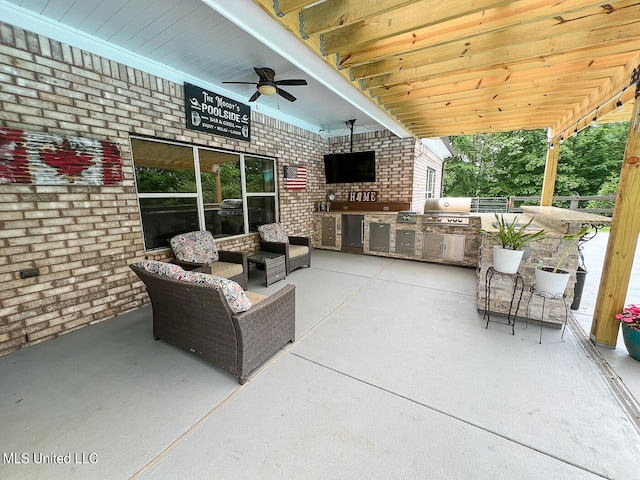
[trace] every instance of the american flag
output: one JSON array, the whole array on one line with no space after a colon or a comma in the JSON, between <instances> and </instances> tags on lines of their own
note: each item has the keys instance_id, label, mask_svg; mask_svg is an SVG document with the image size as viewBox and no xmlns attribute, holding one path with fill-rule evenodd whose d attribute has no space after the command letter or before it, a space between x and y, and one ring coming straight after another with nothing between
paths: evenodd
<instances>
[{"instance_id":1,"label":"american flag","mask_svg":"<svg viewBox=\"0 0 640 480\"><path fill-rule=\"evenodd\" d=\"M284 187L287 189L305 189L307 180L307 168L304 166L284 166Z\"/></svg>"}]
</instances>

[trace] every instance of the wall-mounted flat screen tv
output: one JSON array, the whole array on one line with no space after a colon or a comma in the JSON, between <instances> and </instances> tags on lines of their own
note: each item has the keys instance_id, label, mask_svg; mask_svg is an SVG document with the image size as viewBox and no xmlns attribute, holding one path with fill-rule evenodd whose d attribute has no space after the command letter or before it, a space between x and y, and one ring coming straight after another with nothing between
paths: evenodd
<instances>
[{"instance_id":1,"label":"wall-mounted flat screen tv","mask_svg":"<svg viewBox=\"0 0 640 480\"><path fill-rule=\"evenodd\" d=\"M375 182L376 178L375 171L375 151L367 151L363 152L359 152L328 154L324 156L326 184L345 183L368 182Z\"/></svg>"}]
</instances>

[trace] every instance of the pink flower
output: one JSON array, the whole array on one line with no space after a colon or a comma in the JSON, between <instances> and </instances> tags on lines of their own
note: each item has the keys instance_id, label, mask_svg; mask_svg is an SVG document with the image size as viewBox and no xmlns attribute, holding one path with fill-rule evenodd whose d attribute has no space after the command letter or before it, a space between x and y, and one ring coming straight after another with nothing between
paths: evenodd
<instances>
[{"instance_id":1,"label":"pink flower","mask_svg":"<svg viewBox=\"0 0 640 480\"><path fill-rule=\"evenodd\" d=\"M622 323L636 330L640 330L640 305L635 304L631 304L624 308L622 313L616 314L615 317L617 319Z\"/></svg>"}]
</instances>

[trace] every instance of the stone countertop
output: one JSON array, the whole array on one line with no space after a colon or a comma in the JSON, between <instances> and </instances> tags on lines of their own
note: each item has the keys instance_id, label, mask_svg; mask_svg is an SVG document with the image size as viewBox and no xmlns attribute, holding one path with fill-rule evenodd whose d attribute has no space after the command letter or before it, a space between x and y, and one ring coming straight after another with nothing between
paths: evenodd
<instances>
[{"instance_id":1,"label":"stone countertop","mask_svg":"<svg viewBox=\"0 0 640 480\"><path fill-rule=\"evenodd\" d=\"M555 207L527 206L522 206L523 213L510 213L498 214L503 216L509 223L515 218L519 219L518 224L524 224L533 218L533 222L527 231L533 231L543 229L551 236L573 234L581 230L583 224L602 225L609 225L611 221L609 217L573 210ZM498 231L497 227L494 225L496 221L494 212L481 214L482 221L481 228L488 231Z\"/></svg>"},{"instance_id":2,"label":"stone countertop","mask_svg":"<svg viewBox=\"0 0 640 480\"><path fill-rule=\"evenodd\" d=\"M523 212L530 217L535 216L534 222L536 222L548 229L553 229L564 234L574 234L580 231L583 225L588 224L599 226L603 226L610 225L611 219L608 217L570 209L547 206L522 206Z\"/></svg>"},{"instance_id":3,"label":"stone countertop","mask_svg":"<svg viewBox=\"0 0 640 480\"><path fill-rule=\"evenodd\" d=\"M531 224L525 231L528 233L532 233L538 230L544 229L548 234L552 234L556 233L562 236L561 232L555 232L554 229L544 225L538 224L536 216L522 213L501 213L500 215L504 216L505 220L510 223L515 219L518 219L517 226L523 225L533 218L533 222ZM483 230L491 232L498 231L498 227L496 225L496 218L494 213L483 213L478 214L481 218L481 227Z\"/></svg>"}]
</instances>

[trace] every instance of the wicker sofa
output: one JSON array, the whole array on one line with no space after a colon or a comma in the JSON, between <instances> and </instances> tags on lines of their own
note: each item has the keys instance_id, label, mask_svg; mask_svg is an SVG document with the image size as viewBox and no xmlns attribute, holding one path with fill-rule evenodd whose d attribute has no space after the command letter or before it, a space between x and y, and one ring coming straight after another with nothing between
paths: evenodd
<instances>
[{"instance_id":1,"label":"wicker sofa","mask_svg":"<svg viewBox=\"0 0 640 480\"><path fill-rule=\"evenodd\" d=\"M137 264L131 264L130 267L144 283L151 301L153 313L153 339L160 339L198 355L235 375L240 384L244 384L249 374L287 343L295 341L295 286L288 285L269 296L245 292L253 303L247 311L234 313L222 290L209 285L188 282L149 271Z\"/></svg>"}]
</instances>

